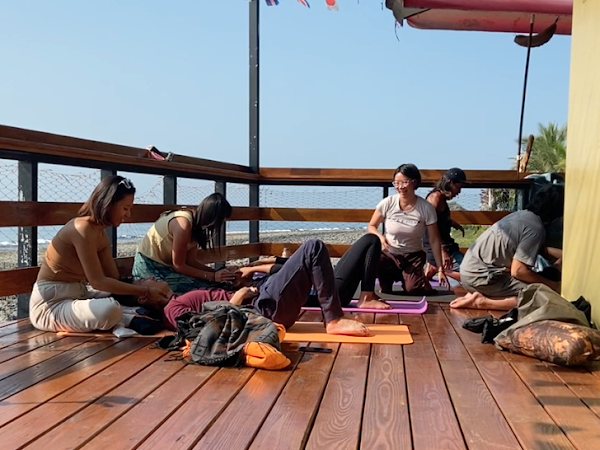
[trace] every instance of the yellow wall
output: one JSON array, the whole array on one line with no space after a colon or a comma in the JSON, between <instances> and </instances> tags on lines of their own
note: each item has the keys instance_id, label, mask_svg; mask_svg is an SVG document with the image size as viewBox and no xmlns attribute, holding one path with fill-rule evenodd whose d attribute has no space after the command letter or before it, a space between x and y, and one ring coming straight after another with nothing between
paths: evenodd
<instances>
[{"instance_id":1,"label":"yellow wall","mask_svg":"<svg viewBox=\"0 0 600 450\"><path fill-rule=\"evenodd\" d=\"M592 0L574 0L570 77L566 179L565 227L562 295L573 302L580 294L593 304L592 309L595 322L600 324L600 128L600 1Z\"/></svg>"}]
</instances>

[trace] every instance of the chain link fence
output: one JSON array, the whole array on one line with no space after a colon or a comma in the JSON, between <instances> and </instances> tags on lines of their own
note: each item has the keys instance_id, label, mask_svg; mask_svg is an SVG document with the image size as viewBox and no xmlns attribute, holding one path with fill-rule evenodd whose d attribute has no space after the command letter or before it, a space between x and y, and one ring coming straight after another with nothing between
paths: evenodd
<instances>
[{"instance_id":1,"label":"chain link fence","mask_svg":"<svg viewBox=\"0 0 600 450\"><path fill-rule=\"evenodd\" d=\"M383 187L260 186L259 202L262 207L341 208L373 209L383 197ZM366 230L366 223L262 221L260 225L260 241L265 242L302 242L308 239L319 238L328 243L350 244L358 239ZM38 201L55 202L85 202L100 180L100 170L40 164L38 182ZM478 210L514 210L516 203L516 191L507 189L463 189L461 195L451 202L451 209ZM162 176L121 173L121 175L129 177L138 188L136 195L136 204L163 204L163 181ZM177 199L179 204L196 205L204 198L215 191L215 183L211 181L182 178L177 179ZM119 257L132 256L139 241L150 227L151 223L124 224L118 228L118 242L117 253ZM18 162L10 160L0 160L0 201L18 201ZM0 270L7 270L17 267L18 236L16 227L2 227L0 231ZM249 205L249 189L247 185L227 182L226 195L233 207ZM227 245L246 244L249 239L247 222L227 222ZM59 226L38 227L38 262L42 260L47 245L60 228ZM487 226L470 225L466 227L466 236L455 235L460 246L468 246ZM15 296L0 298L1 308L9 311L4 317L14 316ZM430 190L421 188L416 193L424 198ZM393 195L394 191L390 184L389 195Z\"/></svg>"}]
</instances>

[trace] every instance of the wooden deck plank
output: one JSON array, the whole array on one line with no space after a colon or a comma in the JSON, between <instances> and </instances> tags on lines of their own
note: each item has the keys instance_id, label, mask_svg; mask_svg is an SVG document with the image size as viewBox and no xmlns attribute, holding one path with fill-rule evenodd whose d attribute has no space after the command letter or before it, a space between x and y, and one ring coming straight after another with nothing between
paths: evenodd
<instances>
[{"instance_id":1,"label":"wooden deck plank","mask_svg":"<svg viewBox=\"0 0 600 450\"><path fill-rule=\"evenodd\" d=\"M24 341L19 341L0 350L0 363L19 357L37 349L53 343L62 338L53 333L41 333L30 338Z\"/></svg>"},{"instance_id":2,"label":"wooden deck plank","mask_svg":"<svg viewBox=\"0 0 600 450\"><path fill-rule=\"evenodd\" d=\"M296 351L286 353L292 363L288 369L281 371L274 371L258 370L229 405L194 448L198 450L204 449L219 450L245 450L251 443L292 374L303 354L303 353Z\"/></svg>"},{"instance_id":3,"label":"wooden deck plank","mask_svg":"<svg viewBox=\"0 0 600 450\"><path fill-rule=\"evenodd\" d=\"M361 420L365 394L370 352L370 344L342 344L338 353L313 426L306 446L306 450L321 449L340 449L357 448L360 440Z\"/></svg>"},{"instance_id":4,"label":"wooden deck plank","mask_svg":"<svg viewBox=\"0 0 600 450\"><path fill-rule=\"evenodd\" d=\"M18 332L31 331L35 329L28 320L20 320L22 321L13 322L1 327L0 328L0 337L6 336Z\"/></svg>"},{"instance_id":5,"label":"wooden deck plank","mask_svg":"<svg viewBox=\"0 0 600 450\"><path fill-rule=\"evenodd\" d=\"M459 311L451 309L444 309L445 314L458 332L462 330L469 334L461 333L465 347L471 356L488 388L523 448L527 449L571 449L575 448L525 385L499 350L495 349L492 344L483 344L479 342L481 336L460 328L465 317L469 317L471 313L467 311ZM485 311L476 311L473 315L487 314Z\"/></svg>"},{"instance_id":6,"label":"wooden deck plank","mask_svg":"<svg viewBox=\"0 0 600 450\"><path fill-rule=\"evenodd\" d=\"M429 313L423 316L440 363L445 380L465 439L470 450L517 449L521 448L515 436L480 375L476 367L446 316L438 305L430 304Z\"/></svg>"},{"instance_id":7,"label":"wooden deck plank","mask_svg":"<svg viewBox=\"0 0 600 450\"><path fill-rule=\"evenodd\" d=\"M564 367L553 364L547 363L547 365L569 388L579 398L600 418L600 380L592 375L586 368L578 367Z\"/></svg>"},{"instance_id":8,"label":"wooden deck plank","mask_svg":"<svg viewBox=\"0 0 600 450\"><path fill-rule=\"evenodd\" d=\"M24 342L30 339L43 334L50 334L36 329L27 331L20 331L1 337L0 338L0 351L3 351L4 348L8 347L20 342Z\"/></svg>"},{"instance_id":9,"label":"wooden deck plank","mask_svg":"<svg viewBox=\"0 0 600 450\"><path fill-rule=\"evenodd\" d=\"M52 355L43 361L19 371L4 379L0 386L0 401L5 398L31 386L51 376L108 347L114 343L114 341L90 341L86 338L67 338L68 342L79 343L72 348ZM12 364L18 357L2 364ZM45 349L44 351L51 353L55 353L53 349ZM64 338L57 342L65 342ZM39 349L27 355L40 351ZM70 339L76 339L72 342Z\"/></svg>"},{"instance_id":10,"label":"wooden deck plank","mask_svg":"<svg viewBox=\"0 0 600 450\"><path fill-rule=\"evenodd\" d=\"M405 365L413 444L415 450L424 449L467 449L445 383L436 355L422 316L415 316L403 315L401 317L404 324L408 325L414 340L413 344L404 347Z\"/></svg>"},{"instance_id":11,"label":"wooden deck plank","mask_svg":"<svg viewBox=\"0 0 600 450\"><path fill-rule=\"evenodd\" d=\"M412 450L412 443L404 364L403 346L393 345L374 344L372 346L365 403L363 414L360 449L394 450ZM375 323L382 323L399 324L399 316L396 314L376 314Z\"/></svg>"},{"instance_id":12,"label":"wooden deck plank","mask_svg":"<svg viewBox=\"0 0 600 450\"><path fill-rule=\"evenodd\" d=\"M69 418L129 378L137 374L162 356L161 352L146 347L133 353L110 367L29 412L0 429L0 440L9 448L19 448L31 442ZM43 448L41 445L35 448Z\"/></svg>"},{"instance_id":13,"label":"wooden deck plank","mask_svg":"<svg viewBox=\"0 0 600 450\"><path fill-rule=\"evenodd\" d=\"M180 361L164 361L164 352L157 350L150 350L156 354L152 358L159 357L154 362L93 402L77 413L61 423L40 438L29 444L26 448L32 449L49 448L74 449L85 443L137 404L145 397L158 388L171 377L184 368Z\"/></svg>"},{"instance_id":14,"label":"wooden deck plank","mask_svg":"<svg viewBox=\"0 0 600 450\"><path fill-rule=\"evenodd\" d=\"M2 328L6 326L16 324L20 322L26 322L30 319L24 318L20 319L17 319L0 322L0 328Z\"/></svg>"},{"instance_id":15,"label":"wooden deck plank","mask_svg":"<svg viewBox=\"0 0 600 450\"><path fill-rule=\"evenodd\" d=\"M224 368L220 370L174 413L152 434L137 448L141 450L149 450L190 449L205 434L207 430L242 388L254 373L254 369L246 368Z\"/></svg>"},{"instance_id":16,"label":"wooden deck plank","mask_svg":"<svg viewBox=\"0 0 600 450\"><path fill-rule=\"evenodd\" d=\"M15 394L0 402L0 427L53 398L106 368L147 344L136 339L128 339L120 342L79 362L32 386Z\"/></svg>"},{"instance_id":17,"label":"wooden deck plank","mask_svg":"<svg viewBox=\"0 0 600 450\"><path fill-rule=\"evenodd\" d=\"M283 450L300 449L304 446L317 411L340 344L318 344L334 351L330 354L314 353L305 353L251 445L249 449L274 449Z\"/></svg>"},{"instance_id":18,"label":"wooden deck plank","mask_svg":"<svg viewBox=\"0 0 600 450\"><path fill-rule=\"evenodd\" d=\"M558 377L542 362L513 363L512 366L553 420L563 431L571 443L579 450L587 450L596 447L600 439L600 418L566 386L562 380Z\"/></svg>"},{"instance_id":19,"label":"wooden deck plank","mask_svg":"<svg viewBox=\"0 0 600 450\"><path fill-rule=\"evenodd\" d=\"M81 448L87 450L97 449L126 450L133 449L150 435L188 399L210 379L219 369L215 367L209 367L194 365L187 365L150 395L146 396L143 400L128 411Z\"/></svg>"}]
</instances>

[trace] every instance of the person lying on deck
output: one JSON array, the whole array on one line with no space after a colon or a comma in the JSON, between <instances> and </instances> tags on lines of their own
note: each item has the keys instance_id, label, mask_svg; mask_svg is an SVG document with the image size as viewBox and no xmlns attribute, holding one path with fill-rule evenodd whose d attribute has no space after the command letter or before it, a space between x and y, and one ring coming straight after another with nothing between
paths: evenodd
<instances>
[{"instance_id":1,"label":"person lying on deck","mask_svg":"<svg viewBox=\"0 0 600 450\"><path fill-rule=\"evenodd\" d=\"M132 273L135 278L154 277L166 281L175 293L181 294L197 288L216 287L232 289L230 282L235 278L234 272L227 268L216 270L198 261L198 247L204 251L212 247L214 233L220 229L224 221L231 216L232 207L222 194L214 193L205 198L196 209L185 208L178 210L164 212L149 230L137 248Z\"/></svg>"},{"instance_id":2,"label":"person lying on deck","mask_svg":"<svg viewBox=\"0 0 600 450\"><path fill-rule=\"evenodd\" d=\"M361 289L357 304L358 308L377 309L390 309L389 305L378 297L375 291L375 285L381 253L381 244L379 238L372 234L366 234L353 244L342 256L334 268L335 283L342 307L347 307L353 299L360 283ZM241 268L241 279L236 280L238 284L242 283L246 286L257 286L264 281L265 277L253 282L252 278L255 273L263 273L269 276L279 271L282 266L289 258L290 253L288 249L288 257L270 257L257 261L250 266ZM312 294L308 299L307 306L319 306Z\"/></svg>"},{"instance_id":3,"label":"person lying on deck","mask_svg":"<svg viewBox=\"0 0 600 450\"><path fill-rule=\"evenodd\" d=\"M96 330L109 330L119 323L122 314L120 305L110 294L137 295L143 301L158 302L168 299L164 287L138 286L120 281L118 269L112 256L109 242L104 229L109 226L117 227L130 216L136 190L129 180L120 176L111 176L103 179L80 210L78 215L61 228L48 246L30 298L30 319L33 326L43 331L61 331L84 332Z\"/></svg>"},{"instance_id":4,"label":"person lying on deck","mask_svg":"<svg viewBox=\"0 0 600 450\"><path fill-rule=\"evenodd\" d=\"M467 182L466 175L464 171L459 168L451 168L445 172L441 179L437 181L432 191L427 195L426 200L433 205L436 211L437 219L437 227L440 235L442 246L442 259L444 267L447 276L460 282L460 277L459 268L464 256L460 251L458 245L451 235L451 229L454 228L462 232L464 238L464 229L461 225L451 218L451 212L447 201L454 198L460 194L463 187ZM427 261L425 271L426 276L430 279L438 270L435 259L428 237L428 233L423 234L423 242L427 256Z\"/></svg>"},{"instance_id":5,"label":"person lying on deck","mask_svg":"<svg viewBox=\"0 0 600 450\"><path fill-rule=\"evenodd\" d=\"M442 285L448 284L442 257L440 234L436 225L437 219L435 208L428 202L414 193L422 180L418 167L412 164L403 164L396 169L393 176L393 184L398 194L383 199L377 206L367 228L368 232L375 235L380 239L382 251L379 273L380 286L384 293L392 293L394 281L401 281L406 292L412 295L434 295L438 292L432 288L424 273L426 255L423 249L423 235L426 231L438 270L438 277ZM385 236L379 232L378 228L383 222L385 226Z\"/></svg>"},{"instance_id":6,"label":"person lying on deck","mask_svg":"<svg viewBox=\"0 0 600 450\"><path fill-rule=\"evenodd\" d=\"M468 293L452 301L449 305L454 308L466 308L508 310L517 306L519 292L530 283L543 283L559 293L561 282L547 278L532 270L545 240L545 226L563 214L564 206L564 190L551 184L537 191L525 209L509 214L486 230L471 246L466 253L460 269L461 283ZM560 256L556 249L548 249L544 253Z\"/></svg>"},{"instance_id":7,"label":"person lying on deck","mask_svg":"<svg viewBox=\"0 0 600 450\"><path fill-rule=\"evenodd\" d=\"M278 270L256 286L245 286L234 292L218 288L196 289L182 295L173 295L167 300L154 301L145 297L138 300L141 305L163 311L165 325L173 331L176 327L176 318L187 312L201 312L203 303L208 301L223 300L230 301L237 304L250 303L263 315L288 329L294 324L314 285L317 299L322 309L327 333L360 336L369 336L369 330L359 321L344 317L340 300L335 284L334 274L327 248L321 240L309 240L304 243ZM165 287L165 282L152 279L146 279L135 282L143 286L161 288Z\"/></svg>"}]
</instances>

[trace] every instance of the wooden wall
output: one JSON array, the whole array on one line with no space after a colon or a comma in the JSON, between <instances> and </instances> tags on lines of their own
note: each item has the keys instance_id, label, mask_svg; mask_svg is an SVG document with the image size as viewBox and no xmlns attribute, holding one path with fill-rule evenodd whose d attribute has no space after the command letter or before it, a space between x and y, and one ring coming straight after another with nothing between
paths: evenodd
<instances>
[{"instance_id":1,"label":"wooden wall","mask_svg":"<svg viewBox=\"0 0 600 450\"><path fill-rule=\"evenodd\" d=\"M564 262L562 295L569 300L574 300L582 294L593 305L592 310L596 323L600 323L600 212L598 193L600 189L600 1L574 0L569 102L567 169L565 216Z\"/></svg>"}]
</instances>

